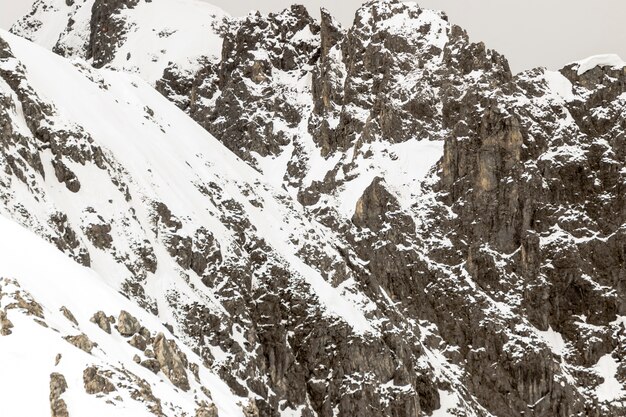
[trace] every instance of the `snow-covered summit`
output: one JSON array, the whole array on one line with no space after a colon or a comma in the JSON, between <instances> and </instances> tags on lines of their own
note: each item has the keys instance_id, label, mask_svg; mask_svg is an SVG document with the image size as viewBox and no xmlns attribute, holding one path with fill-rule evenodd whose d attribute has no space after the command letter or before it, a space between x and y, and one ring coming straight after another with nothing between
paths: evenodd
<instances>
[{"instance_id":1,"label":"snow-covered summit","mask_svg":"<svg viewBox=\"0 0 626 417\"><path fill-rule=\"evenodd\" d=\"M611 67L619 69L626 66L626 62L621 59L618 55L614 54L604 54L598 55L591 56L582 60L576 61L571 64L577 65L577 72L579 76L594 68L599 66L602 67Z\"/></svg>"}]
</instances>

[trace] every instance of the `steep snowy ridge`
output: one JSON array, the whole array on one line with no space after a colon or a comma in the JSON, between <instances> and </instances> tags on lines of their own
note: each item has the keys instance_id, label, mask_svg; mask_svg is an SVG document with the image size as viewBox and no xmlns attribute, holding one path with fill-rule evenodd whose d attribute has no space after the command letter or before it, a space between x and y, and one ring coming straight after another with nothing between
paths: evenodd
<instances>
[{"instance_id":1,"label":"steep snowy ridge","mask_svg":"<svg viewBox=\"0 0 626 417\"><path fill-rule=\"evenodd\" d=\"M3 145L2 214L34 230L85 266L90 266L108 287L119 290L172 328L182 342L201 355L206 367L219 375L239 395L243 410L248 403L247 385L255 388L254 379L264 380L265 348L256 339L263 336L261 320L279 320L280 312L261 317L265 301L273 303L275 290L288 300L287 310L298 312L283 320L285 338L297 331L303 333L291 342L297 346L317 331L338 332L347 352L358 346L391 356L394 348L380 343L381 329L417 337L420 328L388 309L392 302L377 291L364 293L356 274L358 260L340 236L310 218L287 193L272 188L261 175L230 152L142 80L132 75L89 68L82 60L68 61L3 31L0 67L5 135ZM356 371L352 379L340 381L347 391L354 383L370 385L389 405L407 395L417 401L416 392L391 383L381 388L396 367L389 364L382 374L363 382ZM444 381L451 365L433 353L432 358L416 366ZM106 315L117 315L86 293L93 310L106 310ZM172 406L177 411L202 406L199 402ZM102 339L79 328L100 344ZM82 94L66 95L68 87ZM388 324L387 313L395 317L393 325ZM124 376L110 378L124 385ZM413 348L420 351L425 348L417 341ZM323 352L318 361L329 360ZM286 414L293 407L282 405ZM52 74L58 82L47 82ZM125 367L116 370L126 376ZM333 369L319 363L320 369Z\"/></svg>"},{"instance_id":2,"label":"steep snowy ridge","mask_svg":"<svg viewBox=\"0 0 626 417\"><path fill-rule=\"evenodd\" d=\"M27 333L40 334L64 352L58 366L42 357L37 407L68 408L72 417L84 405L110 402L105 410L169 415L272 417L421 416L580 417L626 414L626 137L626 66L614 55L590 57L554 72L539 68L512 75L505 57L471 39L443 13L396 0L367 1L357 12L353 25L344 29L324 9L318 22L300 5L278 13L231 18L207 3L188 0L42 1L12 31L64 56L58 57L14 36L0 32L0 214L32 230L91 271L67 262L111 292L114 308L101 307L93 290L85 290L93 309L66 296L44 297L29 274L19 291L21 269L1 282L0 319L0 344L11 339L13 352L27 342ZM146 327L131 335L125 329L134 325L122 311L127 310ZM52 331L37 324L39 311L29 297L41 304ZM108 390L107 377L121 394L93 395L94 386ZM59 308L61 303L76 314L74 328ZM89 346L79 331L98 344L89 356L79 349ZM135 360L128 353L145 344ZM110 336L100 329L114 322Z\"/></svg>"}]
</instances>

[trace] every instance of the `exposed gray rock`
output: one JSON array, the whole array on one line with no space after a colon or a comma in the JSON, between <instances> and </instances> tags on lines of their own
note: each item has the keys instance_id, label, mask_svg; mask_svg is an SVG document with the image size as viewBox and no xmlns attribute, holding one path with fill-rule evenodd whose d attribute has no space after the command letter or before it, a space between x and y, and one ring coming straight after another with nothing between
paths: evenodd
<instances>
[{"instance_id":1,"label":"exposed gray rock","mask_svg":"<svg viewBox=\"0 0 626 417\"><path fill-rule=\"evenodd\" d=\"M80 349L90 354L95 346L98 345L90 340L88 336L84 334L81 334L76 336L66 336L64 339L71 344Z\"/></svg>"},{"instance_id":2,"label":"exposed gray rock","mask_svg":"<svg viewBox=\"0 0 626 417\"><path fill-rule=\"evenodd\" d=\"M67 307L63 306L62 306L60 310L65 317L71 322L75 325L78 325L78 323L76 319L72 313Z\"/></svg>"},{"instance_id":3,"label":"exposed gray rock","mask_svg":"<svg viewBox=\"0 0 626 417\"><path fill-rule=\"evenodd\" d=\"M112 229L111 225L106 222L101 216L97 215L97 222L88 223L83 229L86 236L97 249L110 249L112 245L113 239L110 233ZM87 208L87 212L95 214L95 210Z\"/></svg>"},{"instance_id":4,"label":"exposed gray rock","mask_svg":"<svg viewBox=\"0 0 626 417\"><path fill-rule=\"evenodd\" d=\"M132 391L131 396L133 399L138 400L146 404L148 408L151 413L158 417L164 417L167 415L163 413L163 408L161 404L161 400L155 397L149 384L143 379L135 378L135 383L137 388Z\"/></svg>"},{"instance_id":5,"label":"exposed gray rock","mask_svg":"<svg viewBox=\"0 0 626 417\"><path fill-rule=\"evenodd\" d=\"M185 391L190 389L189 383L186 370L186 359L184 355L179 349L175 342L170 340L167 340L163 334L159 333L155 338L153 345L154 351L161 370L175 386Z\"/></svg>"},{"instance_id":6,"label":"exposed gray rock","mask_svg":"<svg viewBox=\"0 0 626 417\"><path fill-rule=\"evenodd\" d=\"M50 376L50 395L49 395L51 414L52 417L69 417L69 415L66 402L61 397L66 391L68 387L65 377L58 373L52 373Z\"/></svg>"},{"instance_id":7,"label":"exposed gray rock","mask_svg":"<svg viewBox=\"0 0 626 417\"><path fill-rule=\"evenodd\" d=\"M6 312L2 310L0 310L0 335L5 336L12 334L11 330L14 326L12 322L8 319Z\"/></svg>"},{"instance_id":8,"label":"exposed gray rock","mask_svg":"<svg viewBox=\"0 0 626 417\"><path fill-rule=\"evenodd\" d=\"M40 319L44 319L44 315L42 306L37 302L29 295L20 291L12 295L15 301L16 302L11 303L6 306L5 310L16 309L20 309L24 311L27 315L36 317Z\"/></svg>"},{"instance_id":9,"label":"exposed gray rock","mask_svg":"<svg viewBox=\"0 0 626 417\"><path fill-rule=\"evenodd\" d=\"M68 190L74 193L80 191L81 186L80 182L75 174L65 165L63 161L59 159L52 160L52 162L55 174L59 182L64 183Z\"/></svg>"},{"instance_id":10,"label":"exposed gray rock","mask_svg":"<svg viewBox=\"0 0 626 417\"><path fill-rule=\"evenodd\" d=\"M134 8L139 2L139 0L118 0L114 1L100 0L96 0L93 6L90 25L91 25L91 33L87 53L87 58L93 59L93 65L98 68L103 66L112 59L119 44L123 42L126 31L129 29L120 15L120 11L126 8Z\"/></svg>"},{"instance_id":11,"label":"exposed gray rock","mask_svg":"<svg viewBox=\"0 0 626 417\"><path fill-rule=\"evenodd\" d=\"M111 334L111 323L115 320L112 316L108 317L103 311L99 311L89 320L93 323L97 325L104 331L109 334Z\"/></svg>"},{"instance_id":12,"label":"exposed gray rock","mask_svg":"<svg viewBox=\"0 0 626 417\"><path fill-rule=\"evenodd\" d=\"M96 366L92 366L85 369L83 373L83 380L86 393L91 395L100 394L107 394L116 391L115 386L109 381L110 375L108 372L99 370Z\"/></svg>"},{"instance_id":13,"label":"exposed gray rock","mask_svg":"<svg viewBox=\"0 0 626 417\"><path fill-rule=\"evenodd\" d=\"M58 235L52 238L53 243L62 251L72 253L75 260L81 264L88 267L91 263L89 252L83 246L78 238L76 233L70 225L66 214L58 212L50 216L49 223L58 231Z\"/></svg>"},{"instance_id":14,"label":"exposed gray rock","mask_svg":"<svg viewBox=\"0 0 626 417\"><path fill-rule=\"evenodd\" d=\"M560 100L541 68L513 76L505 58L480 43L472 43L464 30L447 22L446 16L395 0L366 2L346 31L324 10L319 24L299 5L271 16L253 15L226 23L221 63L202 60L190 70L171 63L156 87L242 158L256 166L257 157L278 156L291 149L282 184L307 207L306 216L322 223L329 246L318 245L314 224L308 236L293 236L294 255L334 286L353 284L347 291L372 301L367 318L380 327L380 334L359 336L344 322L325 315L319 301L258 231L246 205L230 197L231 191L203 177L196 185L233 239L222 248L208 229L194 225L160 201L145 207L152 221L151 239L160 241L197 295L197 274L229 315L216 313L211 299L182 305L174 292L164 295L175 309L176 329L195 342L200 355L239 396L256 399L243 411L247 416L276 416L288 406L301 407L303 416L408 417L431 414L442 407L439 391L455 392L464 408L453 413L504 417L625 415L622 404L599 404L593 393L599 382L592 369L602 355L626 355L623 326L616 324L616 316L626 315L625 234L626 209L624 92L625 69L598 67L579 75L575 63L560 71L571 84L572 100ZM327 205L351 180L365 179L367 162L381 158L369 144L390 145L419 140L443 141L443 157L406 207L380 173L365 189L349 219ZM0 69L0 74L16 93L36 137L53 151L57 180L76 188L69 166L90 161L103 167L105 159L96 146L70 147L68 138L90 142L76 132L64 134L42 127L52 108L26 90L26 75ZM108 62L129 28L119 12L136 6L137 1L95 1L89 52L96 67ZM10 131L0 146L9 173L24 185L43 172L38 147ZM158 334L142 365L154 372L162 371L179 389L189 389L185 360L177 346ZM142 242L137 263L118 258L134 275L121 290L155 313L155 306L144 293L144 282L157 266L151 243ZM88 253L62 213L52 219L57 247L88 265ZM111 226L103 220L86 237L96 246L114 253L118 246ZM127 317L117 328L139 349L149 342L137 321ZM337 163L309 186L303 183L313 161L311 151ZM568 342L568 352L556 354L536 333L553 328ZM229 359L213 363L212 345L229 353ZM241 186L253 208L266 204ZM130 201L129 189L116 177L115 183ZM433 351L440 366L454 369L432 371ZM310 78L312 85L294 87L294 81ZM626 370L620 365L618 379L626 379ZM19 153L7 143L23 145ZM155 115L146 107L147 120ZM4 107L13 99L2 97Z\"/></svg>"},{"instance_id":15,"label":"exposed gray rock","mask_svg":"<svg viewBox=\"0 0 626 417\"><path fill-rule=\"evenodd\" d=\"M383 218L386 214L398 211L400 207L395 197L385 189L382 178L375 178L357 202L354 214L351 221L358 227L367 228L375 232L379 232L383 225Z\"/></svg>"},{"instance_id":16,"label":"exposed gray rock","mask_svg":"<svg viewBox=\"0 0 626 417\"><path fill-rule=\"evenodd\" d=\"M145 351L147 346L147 342L145 338L142 336L138 334L134 334L131 338L128 343L132 346L141 351Z\"/></svg>"},{"instance_id":17,"label":"exposed gray rock","mask_svg":"<svg viewBox=\"0 0 626 417\"><path fill-rule=\"evenodd\" d=\"M212 404L208 405L204 405L198 408L196 411L195 417L217 417L219 416L217 406L216 408L215 404Z\"/></svg>"},{"instance_id":18,"label":"exposed gray rock","mask_svg":"<svg viewBox=\"0 0 626 417\"><path fill-rule=\"evenodd\" d=\"M259 410L254 399L251 399L249 404L243 408L243 412L245 417L259 417L260 415Z\"/></svg>"},{"instance_id":19,"label":"exposed gray rock","mask_svg":"<svg viewBox=\"0 0 626 417\"><path fill-rule=\"evenodd\" d=\"M129 313L125 311L121 311L119 316L117 320L117 324L116 328L121 335L127 337L133 336L141 330L141 326L138 320Z\"/></svg>"},{"instance_id":20,"label":"exposed gray rock","mask_svg":"<svg viewBox=\"0 0 626 417\"><path fill-rule=\"evenodd\" d=\"M148 358L150 359L143 360L140 364L147 369L156 374L160 371L160 364L158 360L152 358Z\"/></svg>"}]
</instances>

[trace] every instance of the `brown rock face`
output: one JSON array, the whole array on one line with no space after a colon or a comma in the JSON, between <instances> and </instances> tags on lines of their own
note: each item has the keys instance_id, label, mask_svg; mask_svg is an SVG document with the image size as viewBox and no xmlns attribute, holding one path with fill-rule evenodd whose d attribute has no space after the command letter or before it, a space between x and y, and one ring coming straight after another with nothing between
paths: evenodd
<instances>
[{"instance_id":1,"label":"brown rock face","mask_svg":"<svg viewBox=\"0 0 626 417\"><path fill-rule=\"evenodd\" d=\"M122 310L117 321L117 329L122 336L129 337L134 335L140 332L141 326L137 319L127 312Z\"/></svg>"},{"instance_id":2,"label":"brown rock face","mask_svg":"<svg viewBox=\"0 0 626 417\"><path fill-rule=\"evenodd\" d=\"M50 401L51 417L69 417L67 406L65 402L61 397L63 393L67 390L68 386L64 376L55 372L50 375L50 395L49 397Z\"/></svg>"},{"instance_id":3,"label":"brown rock face","mask_svg":"<svg viewBox=\"0 0 626 417\"><path fill-rule=\"evenodd\" d=\"M600 402L595 393L600 381L595 368L601 356L626 357L624 317L626 308L626 68L597 67L579 75L576 63L555 74L538 68L513 76L504 57L480 43L471 43L465 30L448 22L445 15L397 0L365 2L346 31L324 10L318 23L299 5L268 16L257 14L225 23L221 63L202 59L191 69L170 64L156 88L256 169L260 158L280 156L288 160L284 172L269 173L305 206L280 215L299 216L293 228L312 219L306 234L288 236L296 257L347 297L355 298L375 332L359 334L343 319L329 315L317 296L258 230L248 210L266 205L243 185L240 190L250 200L244 204L230 197L231 191L204 177L195 184L232 236L232 245L221 247L209 228L193 226L161 202L149 202L151 240L159 240L197 295L203 293L198 276L229 314L217 315L208 300L180 306L174 294L166 294L178 321L175 328L194 341L205 363L212 364L236 395L253 399L242 411L249 417L277 417L289 408L301 410L302 417L422 417L448 406L443 395L458 397L458 406L450 415L513 417L593 417L626 415L622 401ZM38 142L34 145L8 129L8 117L0 110L0 159L17 182L29 184L28 170L43 175L40 147L52 149L54 176L72 191L83 186L70 168L89 160L102 167L103 154L84 137L80 150L66 146L82 136L42 129L53 110L26 90L27 76L0 66L0 75L18 97ZM188 365L180 347L160 334L152 341L134 317L123 311L116 327L131 345L146 352L134 360L154 373L163 372L176 387L189 391ZM118 10L135 7L137 0L94 3L90 52L96 67L105 64L127 29ZM423 181L405 184L406 194L395 186L402 170L388 172L400 155L391 151L420 143L443 144L443 156ZM144 241L136 263L124 263L134 275L122 291L156 314L156 307L142 291L149 273L157 270L155 251ZM63 212L49 216L55 245L88 266L89 254ZM87 239L107 253L117 250L117 230L100 218L85 228ZM347 217L333 205L353 180L368 181L373 170L375 176ZM24 296L9 306L43 317L35 302ZM92 369L93 391L106 390L106 375ZM549 330L564 338L566 349L552 347ZM229 360L214 362L213 345L228 353ZM329 168L308 185L304 180L327 164ZM104 331L111 332L103 314L93 319ZM201 406L196 417L213 417L211 407ZM0 96L4 108L16 107L12 96ZM616 379L626 382L626 366L619 364ZM0 41L0 57L12 56ZM119 189L130 200L129 188L118 182ZM405 159L420 165L420 154ZM288 195L280 195L286 206L293 204ZM146 120L155 115L146 107ZM401 167L408 176L414 167Z\"/></svg>"},{"instance_id":4,"label":"brown rock face","mask_svg":"<svg viewBox=\"0 0 626 417\"><path fill-rule=\"evenodd\" d=\"M146 359L140 363L141 365L155 374L157 374L160 370L160 364L158 360L154 359Z\"/></svg>"},{"instance_id":5,"label":"brown rock face","mask_svg":"<svg viewBox=\"0 0 626 417\"><path fill-rule=\"evenodd\" d=\"M212 133L218 134L224 144L243 159L252 161L251 151L263 156L279 154L282 146L287 145L291 139L290 129L295 127L302 121L301 106L293 100L285 100L293 87L280 82L277 78L281 73L298 73L315 61L319 46L315 40L301 37L299 33L319 33L319 26L303 6L292 6L282 12L267 16L251 15L237 22L232 22L229 31L225 33L221 62L216 69L209 66L197 74L192 91L192 102L190 115L200 124ZM255 58L255 50L268 50L267 58ZM207 101L215 100L215 108L193 104ZM248 87L248 81L258 86L258 90ZM259 100L250 100L255 96Z\"/></svg>"},{"instance_id":6,"label":"brown rock face","mask_svg":"<svg viewBox=\"0 0 626 417\"><path fill-rule=\"evenodd\" d=\"M354 214L351 221L358 227L367 228L375 232L379 232L384 225L383 217L387 214L399 210L399 206L395 197L387 191L383 184L384 180L376 177L357 202Z\"/></svg>"},{"instance_id":7,"label":"brown rock face","mask_svg":"<svg viewBox=\"0 0 626 417\"><path fill-rule=\"evenodd\" d=\"M74 173L60 160L54 160L53 165L55 174L59 182L64 183L70 192L76 193L80 190L81 186L80 182Z\"/></svg>"},{"instance_id":8,"label":"brown rock face","mask_svg":"<svg viewBox=\"0 0 626 417\"><path fill-rule=\"evenodd\" d=\"M128 29L118 14L122 9L135 7L141 0L96 0L93 5L90 26L91 24L91 34L87 51L87 58L93 59L93 64L96 68L100 68L109 62L114 56L118 43L122 41L126 32Z\"/></svg>"},{"instance_id":9,"label":"brown rock face","mask_svg":"<svg viewBox=\"0 0 626 417\"><path fill-rule=\"evenodd\" d=\"M142 336L138 334L134 334L131 338L128 343L132 346L141 351L145 351L146 347L147 347L147 343L146 339Z\"/></svg>"},{"instance_id":10,"label":"brown rock face","mask_svg":"<svg viewBox=\"0 0 626 417\"><path fill-rule=\"evenodd\" d=\"M8 336L12 333L11 329L14 327L13 323L8 319L6 314L4 311L0 310L0 335L4 336Z\"/></svg>"},{"instance_id":11,"label":"brown rock face","mask_svg":"<svg viewBox=\"0 0 626 417\"><path fill-rule=\"evenodd\" d=\"M219 416L217 406L216 408L215 404L212 404L207 406L203 406L197 409L195 417L217 417Z\"/></svg>"},{"instance_id":12,"label":"brown rock face","mask_svg":"<svg viewBox=\"0 0 626 417\"><path fill-rule=\"evenodd\" d=\"M90 354L96 345L96 344L89 339L87 335L83 334L75 336L69 336L65 337L66 341L80 349Z\"/></svg>"},{"instance_id":13,"label":"brown rock face","mask_svg":"<svg viewBox=\"0 0 626 417\"><path fill-rule=\"evenodd\" d=\"M66 307L62 305L61 310L62 314L71 322L75 325L78 325L78 323L72 312Z\"/></svg>"},{"instance_id":14,"label":"brown rock face","mask_svg":"<svg viewBox=\"0 0 626 417\"><path fill-rule=\"evenodd\" d=\"M95 313L93 317L89 320L93 323L97 325L104 331L109 334L111 334L111 318L107 317L105 313L101 311L100 311L96 313Z\"/></svg>"},{"instance_id":15,"label":"brown rock face","mask_svg":"<svg viewBox=\"0 0 626 417\"><path fill-rule=\"evenodd\" d=\"M101 371L95 366L92 366L85 369L83 373L83 379L85 391L89 394L93 395L98 394L107 394L117 390L115 387L110 381L105 373Z\"/></svg>"},{"instance_id":16,"label":"brown rock face","mask_svg":"<svg viewBox=\"0 0 626 417\"><path fill-rule=\"evenodd\" d=\"M184 355L179 349L175 342L167 340L163 334L159 333L155 338L153 345L154 351L161 370L175 386L185 391L190 389L189 383L186 370L186 359Z\"/></svg>"}]
</instances>

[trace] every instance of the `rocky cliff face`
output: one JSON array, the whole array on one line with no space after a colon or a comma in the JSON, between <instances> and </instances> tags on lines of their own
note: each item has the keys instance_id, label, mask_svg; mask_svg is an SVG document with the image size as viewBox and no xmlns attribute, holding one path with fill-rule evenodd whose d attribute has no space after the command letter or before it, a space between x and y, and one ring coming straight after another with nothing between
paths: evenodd
<instances>
[{"instance_id":1,"label":"rocky cliff face","mask_svg":"<svg viewBox=\"0 0 626 417\"><path fill-rule=\"evenodd\" d=\"M352 26L344 29L324 9L318 22L300 5L278 13L233 19L212 7L186 1L42 1L12 30L65 56L87 59L72 63L37 52L38 60L51 60L65 81L100 98L74 99L40 81L31 46L6 34L0 48L2 213L38 233L81 264L91 267L123 294L170 326L176 340L160 329L145 329L121 314L116 330L146 354L136 362L184 392L213 387L188 357L198 357L205 372L224 382L239 404L232 409L206 396L194 403L196 415L281 416L583 416L625 415L626 409L626 195L626 66L606 62L570 64L557 73L536 68L513 76L504 57L469 38L443 14L394 0L366 2L357 12ZM45 374L54 415L66 415L73 403L62 374ZM84 373L86 393L120 390L106 370L91 368ZM160 404L155 381L146 380L138 387L149 398L147 411L157 415L179 415ZM92 69L88 65L138 74L170 101L157 97L149 86L117 73ZM1 333L15 334L14 314L6 308L0 317ZM111 334L111 326L104 312L92 320ZM83 111L107 103L106 114ZM137 42L149 34L153 42Z\"/></svg>"}]
</instances>

